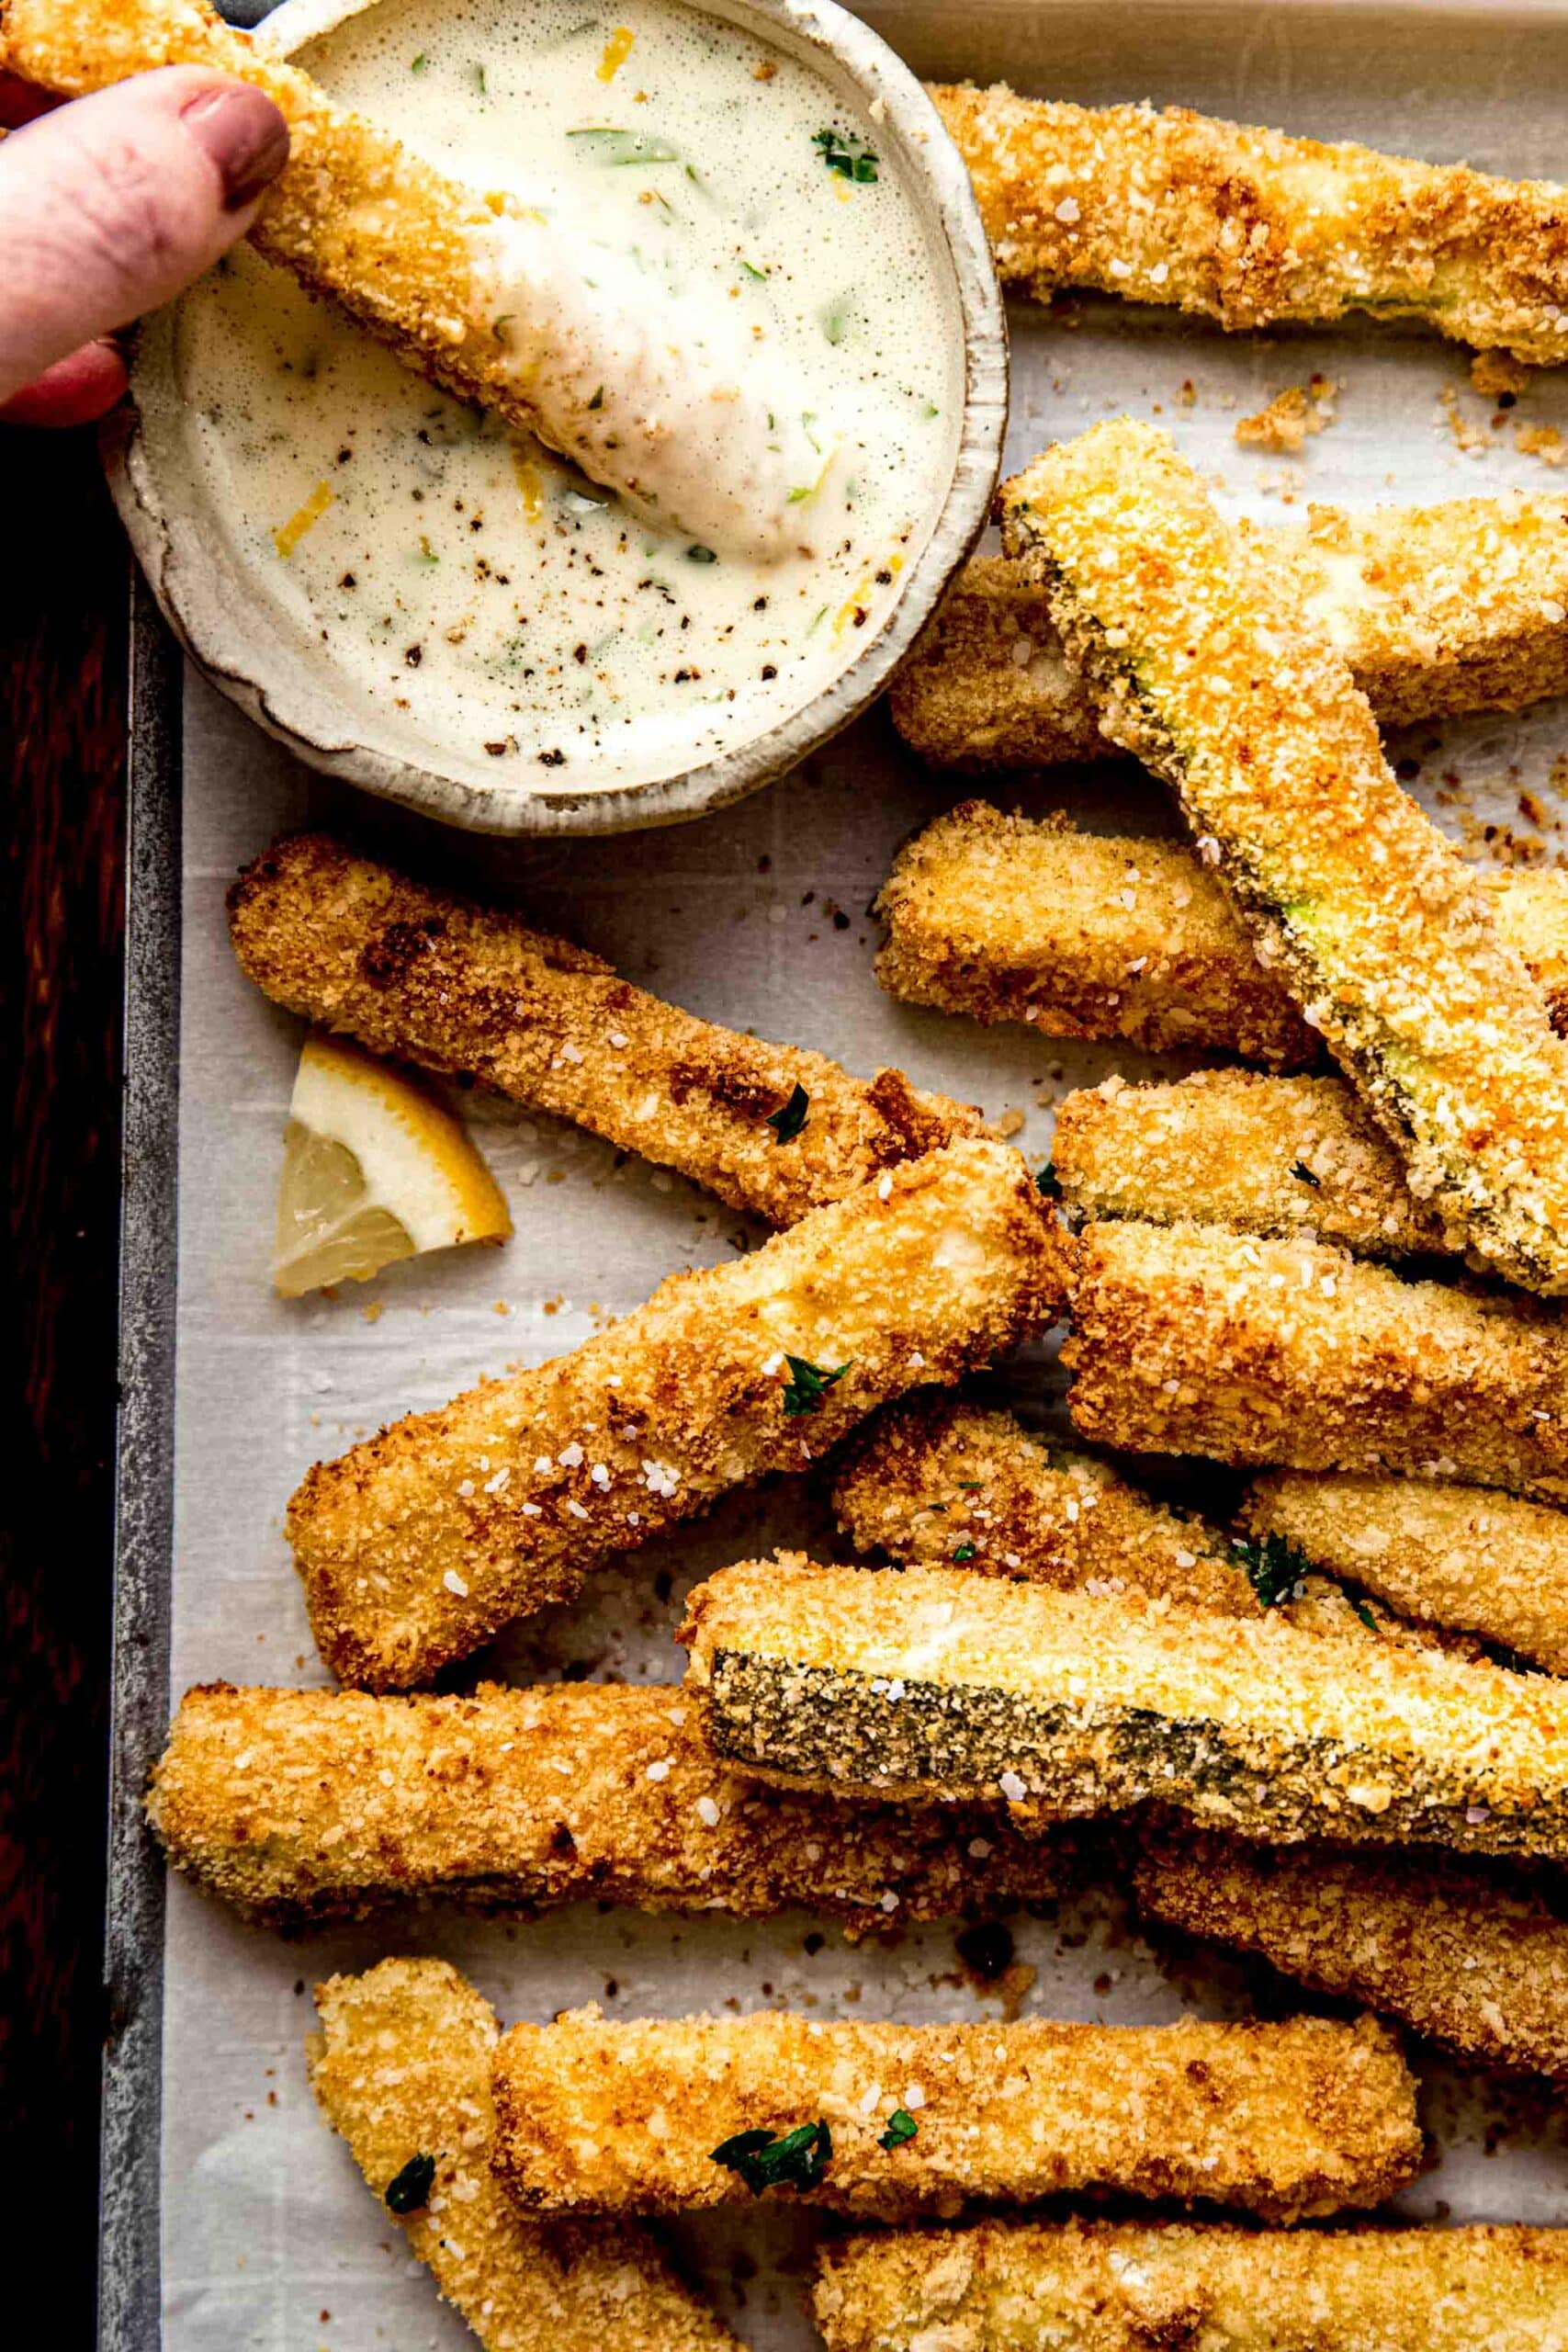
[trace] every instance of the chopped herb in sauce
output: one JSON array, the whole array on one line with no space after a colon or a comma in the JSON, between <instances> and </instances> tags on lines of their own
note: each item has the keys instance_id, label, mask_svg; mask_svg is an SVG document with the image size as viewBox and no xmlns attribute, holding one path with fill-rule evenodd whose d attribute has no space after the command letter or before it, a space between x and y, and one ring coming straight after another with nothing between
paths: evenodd
<instances>
[{"instance_id":1,"label":"chopped herb in sauce","mask_svg":"<svg viewBox=\"0 0 1568 2352\"><path fill-rule=\"evenodd\" d=\"M482 96L488 95L488 85L486 69L482 62L475 62L471 68L477 91Z\"/></svg>"},{"instance_id":2,"label":"chopped herb in sauce","mask_svg":"<svg viewBox=\"0 0 1568 2352\"><path fill-rule=\"evenodd\" d=\"M436 2160L433 2154L421 2153L412 2157L390 2181L384 2193L384 2203L394 2215L403 2217L422 2210L426 2205L434 2182Z\"/></svg>"},{"instance_id":3,"label":"chopped herb in sauce","mask_svg":"<svg viewBox=\"0 0 1568 2352\"><path fill-rule=\"evenodd\" d=\"M1292 1164L1292 1173L1295 1178L1314 1189L1321 1189L1321 1180L1303 1160L1298 1160Z\"/></svg>"},{"instance_id":4,"label":"chopped herb in sauce","mask_svg":"<svg viewBox=\"0 0 1568 2352\"><path fill-rule=\"evenodd\" d=\"M915 2117L901 2107L895 2109L889 2118L886 2129L878 2138L878 2145L886 2151L892 2151L915 2138L919 2128Z\"/></svg>"},{"instance_id":5,"label":"chopped herb in sauce","mask_svg":"<svg viewBox=\"0 0 1568 2352\"><path fill-rule=\"evenodd\" d=\"M964 1563L976 1556L976 1547L974 1544L966 1543L954 1547L950 1558L956 1563Z\"/></svg>"},{"instance_id":6,"label":"chopped herb in sauce","mask_svg":"<svg viewBox=\"0 0 1568 2352\"><path fill-rule=\"evenodd\" d=\"M849 311L848 298L840 296L829 302L818 313L818 321L825 337L829 345L836 347L842 344L848 326Z\"/></svg>"},{"instance_id":7,"label":"chopped herb in sauce","mask_svg":"<svg viewBox=\"0 0 1568 2352\"><path fill-rule=\"evenodd\" d=\"M829 2123L821 2120L799 2126L777 2138L766 2130L751 2130L731 2136L711 2152L711 2160L735 2171L755 2197L773 2188L816 2188L824 2178L833 2151Z\"/></svg>"},{"instance_id":8,"label":"chopped herb in sauce","mask_svg":"<svg viewBox=\"0 0 1568 2352\"><path fill-rule=\"evenodd\" d=\"M742 256L740 260L740 266L747 276L759 282L765 281L770 273L764 268L757 266ZM769 422L771 426L773 420L770 414Z\"/></svg>"},{"instance_id":9,"label":"chopped herb in sauce","mask_svg":"<svg viewBox=\"0 0 1568 2352\"><path fill-rule=\"evenodd\" d=\"M976 1479L958 1481L956 1484L960 1491L976 1491L980 1489L985 1482Z\"/></svg>"},{"instance_id":10,"label":"chopped herb in sauce","mask_svg":"<svg viewBox=\"0 0 1568 2352\"><path fill-rule=\"evenodd\" d=\"M417 75L422 75L429 70L430 61L427 53L420 52L412 62L411 72Z\"/></svg>"},{"instance_id":11,"label":"chopped herb in sauce","mask_svg":"<svg viewBox=\"0 0 1568 2352\"><path fill-rule=\"evenodd\" d=\"M1037 1189L1045 1198L1057 1199L1062 1197L1062 1188L1052 1161L1047 1161L1038 1172L1036 1179Z\"/></svg>"},{"instance_id":12,"label":"chopped herb in sauce","mask_svg":"<svg viewBox=\"0 0 1568 2352\"><path fill-rule=\"evenodd\" d=\"M815 134L812 141L830 173L861 184L874 183L878 180L878 155L856 134L826 129Z\"/></svg>"},{"instance_id":13,"label":"chopped herb in sauce","mask_svg":"<svg viewBox=\"0 0 1568 2352\"><path fill-rule=\"evenodd\" d=\"M809 1105L809 1097L802 1085L796 1081L787 1100L767 1117L766 1123L773 1131L778 1144L787 1143L798 1136L805 1125Z\"/></svg>"},{"instance_id":14,"label":"chopped herb in sauce","mask_svg":"<svg viewBox=\"0 0 1568 2352\"><path fill-rule=\"evenodd\" d=\"M784 1411L787 1415L813 1414L819 1410L822 1396L828 1388L842 1378L851 1367L852 1360L830 1371L811 1364L807 1360L786 1353L785 1359L791 1376L783 1392Z\"/></svg>"},{"instance_id":15,"label":"chopped herb in sauce","mask_svg":"<svg viewBox=\"0 0 1568 2352\"><path fill-rule=\"evenodd\" d=\"M686 549L687 560L699 564L711 564L716 562L717 557L713 549L699 544L694 544Z\"/></svg>"},{"instance_id":16,"label":"chopped herb in sauce","mask_svg":"<svg viewBox=\"0 0 1568 2352\"><path fill-rule=\"evenodd\" d=\"M567 137L578 143L578 152L605 168L679 164L684 160L679 148L655 134L614 127L596 127L567 131Z\"/></svg>"},{"instance_id":17,"label":"chopped herb in sauce","mask_svg":"<svg viewBox=\"0 0 1568 2352\"><path fill-rule=\"evenodd\" d=\"M1352 1611L1363 1624L1370 1630L1375 1633L1379 1630L1377 1619L1363 1601L1355 1596L1347 1594L1346 1597Z\"/></svg>"},{"instance_id":18,"label":"chopped herb in sauce","mask_svg":"<svg viewBox=\"0 0 1568 2352\"><path fill-rule=\"evenodd\" d=\"M1272 1608L1290 1597L1302 1578L1312 1572L1312 1564L1306 1555L1278 1533L1270 1533L1260 1539L1232 1538L1232 1549L1236 1562L1246 1573L1257 1597L1265 1609Z\"/></svg>"}]
</instances>

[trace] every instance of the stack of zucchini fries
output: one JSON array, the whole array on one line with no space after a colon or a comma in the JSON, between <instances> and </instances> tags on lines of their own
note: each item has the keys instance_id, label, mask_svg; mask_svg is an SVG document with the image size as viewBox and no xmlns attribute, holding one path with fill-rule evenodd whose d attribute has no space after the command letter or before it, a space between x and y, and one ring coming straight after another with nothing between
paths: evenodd
<instances>
[{"instance_id":1,"label":"stack of zucchini fries","mask_svg":"<svg viewBox=\"0 0 1568 2352\"><path fill-rule=\"evenodd\" d=\"M1003 553L973 563L894 692L895 722L931 763L981 772L1130 752L1170 787L1186 841L1111 840L964 801L907 845L885 888L881 983L904 1001L1061 1035L1212 1049L1220 1064L1171 1084L1110 1082L1063 1105L1052 1167L1033 1170L967 1104L661 1004L581 948L308 833L277 843L230 893L235 954L269 999L378 1051L478 1081L674 1169L773 1232L734 1263L674 1278L573 1352L395 1422L304 1479L287 1524L331 1690L197 1688L179 1705L147 1806L172 1864L257 1923L289 1928L439 1898L525 1916L579 1900L753 1918L804 1905L856 1936L1044 1903L1096 1877L1130 1890L1144 1921L1258 1956L1335 2011L1145 2028L745 2015L612 2023L591 2008L509 2030L446 1962L399 1957L317 1990L316 2097L419 2258L491 2352L720 2352L737 2340L670 2261L660 2217L768 2196L827 2210L814 2312L832 2352L1491 2352L1568 2348L1568 2239L1548 2229L1382 2227L1368 2219L1424 2161L1406 2034L1505 2072L1568 2079L1568 880L1469 867L1397 785L1377 722L1521 705L1568 689L1568 525L1559 500L1313 514L1293 532L1233 526L1163 433L1124 419L1049 449L1002 491ZM965 88L933 93L971 167L1003 276L1042 300L1065 284L1179 304L1235 330L1376 308L1537 365L1568 353L1562 192L1132 106L1096 112ZM727 1566L689 1599L683 1685L505 1687L462 1672L501 1630L763 1476L822 1476L852 1566L791 1555ZM75 12L15 0L0 11L10 64L66 91L209 52L254 70L197 0ZM1064 1322L1079 1452L1058 1452L959 1384ZM1092 1447L1223 1464L1208 1520L1146 1492ZM304 274L349 300L353 266L298 204L283 217ZM359 130L344 117L328 157L349 172Z\"/></svg>"}]
</instances>

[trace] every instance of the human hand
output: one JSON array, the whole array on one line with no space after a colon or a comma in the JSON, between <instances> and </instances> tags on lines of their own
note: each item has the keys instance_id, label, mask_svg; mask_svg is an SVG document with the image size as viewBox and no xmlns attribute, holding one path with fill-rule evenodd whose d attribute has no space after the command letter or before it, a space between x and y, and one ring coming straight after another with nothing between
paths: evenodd
<instances>
[{"instance_id":1,"label":"human hand","mask_svg":"<svg viewBox=\"0 0 1568 2352\"><path fill-rule=\"evenodd\" d=\"M288 131L282 114L260 90L200 69L171 66L58 107L8 74L0 79L0 236L7 290L0 303L0 423L75 424L104 415L125 390L126 368L110 336L139 315L165 302L209 266L251 225L262 196L288 157Z\"/></svg>"}]
</instances>

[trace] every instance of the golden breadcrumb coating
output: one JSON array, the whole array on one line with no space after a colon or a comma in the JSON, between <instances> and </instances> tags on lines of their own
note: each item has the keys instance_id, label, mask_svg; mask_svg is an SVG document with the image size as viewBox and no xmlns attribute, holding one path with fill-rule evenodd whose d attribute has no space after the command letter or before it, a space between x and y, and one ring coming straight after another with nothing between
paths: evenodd
<instances>
[{"instance_id":1,"label":"golden breadcrumb coating","mask_svg":"<svg viewBox=\"0 0 1568 2352\"><path fill-rule=\"evenodd\" d=\"M860 1080L820 1054L760 1040L700 1020L629 985L596 955L527 927L520 918L421 884L319 833L284 839L245 870L228 894L231 940L243 969L270 998L326 1029L348 1032L375 1052L481 1081L529 1107L571 1119L623 1148L679 1170L733 1206L784 1227L896 1164L986 1129L979 1112L911 1086L897 1069ZM768 1122L785 1109L798 1086L809 1099L801 1129L783 1142Z\"/></svg>"},{"instance_id":2,"label":"golden breadcrumb coating","mask_svg":"<svg viewBox=\"0 0 1568 2352\"><path fill-rule=\"evenodd\" d=\"M1072 1297L1073 1335L1062 1353L1075 1375L1068 1406L1076 1429L1094 1442L1140 1451L1203 1454L1234 1464L1448 1477L1568 1501L1568 1332L1559 1318L1520 1296L1477 1295L1430 1281L1413 1282L1309 1238L1285 1242L1190 1225L1099 1222L1077 1238Z\"/></svg>"},{"instance_id":3,"label":"golden breadcrumb coating","mask_svg":"<svg viewBox=\"0 0 1568 2352\"><path fill-rule=\"evenodd\" d=\"M935 2229L848 2237L824 2246L813 2309L829 2352L1568 2352L1568 2231L1495 2226L1260 2233L1223 2227L994 2222L960 2232Z\"/></svg>"},{"instance_id":4,"label":"golden breadcrumb coating","mask_svg":"<svg viewBox=\"0 0 1568 2352\"><path fill-rule=\"evenodd\" d=\"M738 2132L785 2133L804 2123L826 2122L832 2150L820 2185L781 2192L863 2216L953 2215L971 2200L1022 2202L1064 2191L1109 2191L1235 2204L1279 2220L1379 2201L1411 2178L1422 2156L1413 2084L1394 2040L1369 2018L1350 2027L1318 2019L1132 2028L1038 2021L918 2026L820 2020L785 2012L612 2024L592 2007L503 2036L494 2065L497 2171L526 2211L664 2212L750 2200L752 2190L711 2152ZM891 2150L880 2143L900 2109L918 2128Z\"/></svg>"},{"instance_id":5,"label":"golden breadcrumb coating","mask_svg":"<svg viewBox=\"0 0 1568 2352\"><path fill-rule=\"evenodd\" d=\"M1038 1329L1061 1305L1064 1243L1017 1151L999 1144L972 1140L904 1164L733 1262L669 1278L646 1305L552 1363L475 1387L442 1409L411 1416L309 1474L290 1503L288 1522L320 1651L340 1679L378 1690L416 1684L478 1647L513 1617L572 1595L595 1563L702 1512L722 1493L770 1471L801 1470L873 1409L920 1383L949 1383Z\"/></svg>"},{"instance_id":6,"label":"golden breadcrumb coating","mask_svg":"<svg viewBox=\"0 0 1568 2352\"><path fill-rule=\"evenodd\" d=\"M1568 1515L1542 1504L1449 1483L1351 1475L1311 1476L1284 1471L1269 1473L1254 1485L1244 1516L1255 1535L1280 1534L1319 1566L1373 1594L1409 1618L1470 1632L1558 1675L1568 1674Z\"/></svg>"},{"instance_id":7,"label":"golden breadcrumb coating","mask_svg":"<svg viewBox=\"0 0 1568 2352\"><path fill-rule=\"evenodd\" d=\"M1199 1072L1175 1083L1132 1086L1118 1077L1068 1095L1056 1110L1052 1163L1066 1207L1077 1218L1134 1218L1154 1223L1190 1222L1275 1237L1311 1236L1373 1259L1393 1259L1446 1251L1444 1227L1410 1193L1399 1159L1344 1080L1327 1077L1285 1077L1227 1069Z\"/></svg>"},{"instance_id":8,"label":"golden breadcrumb coating","mask_svg":"<svg viewBox=\"0 0 1568 2352\"><path fill-rule=\"evenodd\" d=\"M490 2352L742 2352L734 2336L673 2275L654 2235L635 2224L569 2221L542 2223L525 2217L504 2193L490 2164L494 2120L490 2073L499 2031L489 2004L445 1961L392 1959L358 1976L335 1976L315 1989L321 2029L307 2044L312 2088L328 2121L346 2141L378 2203L384 2232L394 2218L383 2204L387 2189L416 2155L435 2158L434 2184L426 2204L399 2221L411 2249Z\"/></svg>"},{"instance_id":9,"label":"golden breadcrumb coating","mask_svg":"<svg viewBox=\"0 0 1568 2352\"><path fill-rule=\"evenodd\" d=\"M1568 690L1568 512L1561 496L1461 499L1425 507L1383 506L1358 512L1311 503L1304 525L1236 525L1298 604L1303 620L1337 645L1384 726L1487 708L1513 710ZM1107 756L1114 748L1100 731L1098 707L1067 660L1042 594L1005 556L975 557L962 571L892 686L889 705L899 733L926 762L962 769L1029 768Z\"/></svg>"},{"instance_id":10,"label":"golden breadcrumb coating","mask_svg":"<svg viewBox=\"0 0 1568 2352\"><path fill-rule=\"evenodd\" d=\"M1318 1845L1274 1851L1219 1837L1156 1832L1143 1842L1134 1862L1133 1886L1145 1917L1261 1956L1281 1973L1320 1990L1364 2003L1484 2065L1568 2079L1568 1924L1536 1894L1506 1883L1494 1871L1427 1854L1357 1855Z\"/></svg>"},{"instance_id":11,"label":"golden breadcrumb coating","mask_svg":"<svg viewBox=\"0 0 1568 2352\"><path fill-rule=\"evenodd\" d=\"M1104 699L1108 729L1173 785L1192 831L1257 943L1404 1158L1412 1191L1501 1274L1549 1295L1568 1291L1568 1046L1555 1035L1524 961L1503 944L1475 876L1397 783L1385 761L1370 707L1328 642L1305 631L1269 572L1218 514L1197 474L1158 429L1125 418L1058 446L1001 491L1007 543L1044 585L1068 651Z\"/></svg>"},{"instance_id":12,"label":"golden breadcrumb coating","mask_svg":"<svg viewBox=\"0 0 1568 2352\"><path fill-rule=\"evenodd\" d=\"M878 1413L846 1448L832 1502L840 1527L859 1551L881 1551L902 1565L947 1566L1103 1594L1135 1589L1223 1614L1260 1617L1264 1610L1231 1544L1216 1530L1156 1503L1092 1457L1053 1450L1008 1414L938 1396L918 1396ZM1431 1635L1349 1600L1329 1577L1307 1577L1276 1605L1291 1622L1312 1630L1430 1645Z\"/></svg>"},{"instance_id":13,"label":"golden breadcrumb coating","mask_svg":"<svg viewBox=\"0 0 1568 2352\"><path fill-rule=\"evenodd\" d=\"M845 1806L764 1788L716 1765L697 1727L695 1704L680 1690L608 1686L481 1687L473 1697L376 1697L357 1692L235 1688L218 1683L186 1692L152 1778L147 1813L172 1864L249 1917L277 1927L365 1914L385 1902L436 1897L527 1915L583 1899L659 1910L767 1916L796 1904L847 1919L852 1933L1055 1897L1074 1873L1069 1839L1023 1836L997 1811Z\"/></svg>"},{"instance_id":14,"label":"golden breadcrumb coating","mask_svg":"<svg viewBox=\"0 0 1568 2352\"><path fill-rule=\"evenodd\" d=\"M1129 1040L1156 1051L1183 1047L1221 1047L1280 1068L1300 1068L1320 1057L1323 1046L1279 981L1265 969L1218 881L1185 843L1082 834L1060 818L1036 821L969 800L935 820L904 845L877 903L889 930L874 967L881 986L895 998L991 1022L1024 1021L1044 1035ZM1568 1026L1568 872L1548 870L1478 876L1504 942L1525 958L1551 1018Z\"/></svg>"},{"instance_id":15,"label":"golden breadcrumb coating","mask_svg":"<svg viewBox=\"0 0 1568 2352\"><path fill-rule=\"evenodd\" d=\"M728 1567L693 1592L681 1637L693 1647L688 1683L704 1696L705 1734L718 1758L771 1781L888 1799L997 1801L1057 1816L1114 1813L1151 1800L1242 1835L1292 1843L1308 1838L1442 1844L1479 1852L1568 1856L1568 1694L1554 1681L1393 1642L1342 1638L1280 1621L1224 1617L1133 1591L1109 1596L975 1576L961 1568L885 1571L820 1566L790 1555Z\"/></svg>"},{"instance_id":16,"label":"golden breadcrumb coating","mask_svg":"<svg viewBox=\"0 0 1568 2352\"><path fill-rule=\"evenodd\" d=\"M1045 300L1060 287L1089 288L1205 314L1233 331L1284 321L1334 322L1355 311L1419 317L1444 336L1542 366L1568 357L1568 190L1550 182L1512 182L1459 164L1437 165L1202 117L1187 108L1123 105L1100 109L1021 97L1001 84L987 89L933 85L930 92L969 168L1000 277Z\"/></svg>"}]
</instances>

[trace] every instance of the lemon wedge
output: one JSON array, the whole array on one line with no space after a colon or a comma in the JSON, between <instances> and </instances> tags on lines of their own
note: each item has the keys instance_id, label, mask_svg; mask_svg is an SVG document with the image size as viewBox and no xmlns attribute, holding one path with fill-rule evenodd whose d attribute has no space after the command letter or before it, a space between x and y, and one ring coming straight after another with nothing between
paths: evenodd
<instances>
[{"instance_id":1,"label":"lemon wedge","mask_svg":"<svg viewBox=\"0 0 1568 2352\"><path fill-rule=\"evenodd\" d=\"M286 1133L273 1269L277 1294L290 1298L343 1280L367 1280L398 1259L475 1240L505 1238L513 1229L506 1204L465 1130L429 1085L339 1037L313 1032L302 1049Z\"/></svg>"}]
</instances>

